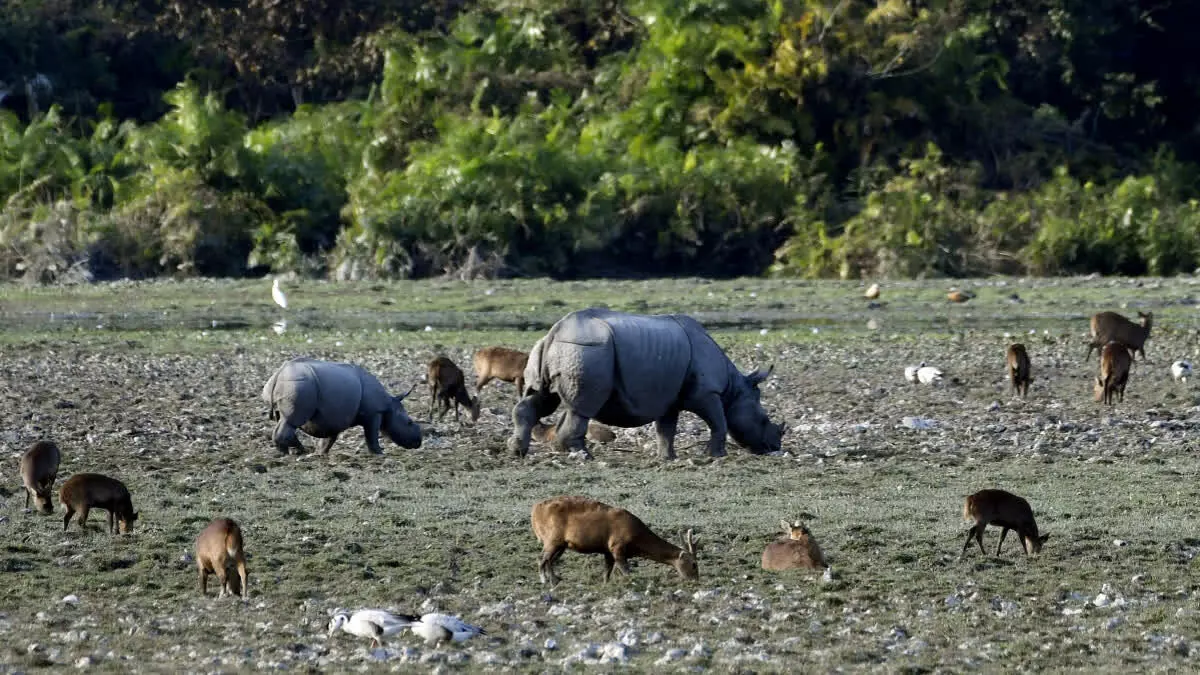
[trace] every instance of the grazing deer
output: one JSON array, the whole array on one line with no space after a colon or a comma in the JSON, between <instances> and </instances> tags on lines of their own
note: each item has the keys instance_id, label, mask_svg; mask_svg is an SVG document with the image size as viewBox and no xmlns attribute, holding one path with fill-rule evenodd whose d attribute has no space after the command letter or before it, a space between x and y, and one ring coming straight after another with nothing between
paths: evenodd
<instances>
[{"instance_id":1,"label":"grazing deer","mask_svg":"<svg viewBox=\"0 0 1200 675\"><path fill-rule=\"evenodd\" d=\"M20 460L19 469L26 492L25 508L29 508L31 495L37 508L42 514L52 514L54 509L51 497L60 462L60 451L56 444L50 441L37 441L25 452Z\"/></svg>"},{"instance_id":2,"label":"grazing deer","mask_svg":"<svg viewBox=\"0 0 1200 675\"><path fill-rule=\"evenodd\" d=\"M1003 490L995 489L985 489L968 496L965 501L963 511L964 520L973 521L974 525L969 530L960 557L964 555L970 544L972 539L976 540L982 553L986 555L983 543L983 534L987 525L992 524L1003 527L996 551L998 557L1004 540L1010 529L1017 532L1026 555L1040 553L1042 546L1050 535L1040 535L1031 507L1025 499Z\"/></svg>"},{"instance_id":3,"label":"grazing deer","mask_svg":"<svg viewBox=\"0 0 1200 675\"><path fill-rule=\"evenodd\" d=\"M542 583L556 584L558 580L553 567L566 548L585 554L602 554L605 559L604 581L608 582L615 566L625 574L630 574L628 558L639 557L673 566L684 579L694 580L699 578L696 556L696 542L690 529L681 534L682 548L674 545L661 538L629 511L607 505L585 497L561 496L539 502L532 507L531 522L534 533L544 547L538 567Z\"/></svg>"},{"instance_id":4,"label":"grazing deer","mask_svg":"<svg viewBox=\"0 0 1200 675\"><path fill-rule=\"evenodd\" d=\"M456 422L459 420L459 405L467 407L472 421L477 421L480 414L480 402L478 397L473 398L468 395L463 371L446 356L438 356L429 363L427 376L431 391L430 396L429 415L432 420L435 404L440 401L443 405L438 420L442 419L449 410L453 401Z\"/></svg>"},{"instance_id":5,"label":"grazing deer","mask_svg":"<svg viewBox=\"0 0 1200 675\"><path fill-rule=\"evenodd\" d=\"M223 597L228 593L234 595L240 595L246 601L249 597L243 535L237 523L227 518L217 518L210 523L198 536L195 542L195 553L199 574L200 593L207 595L208 574L215 574L221 585L221 589L218 597Z\"/></svg>"},{"instance_id":6,"label":"grazing deer","mask_svg":"<svg viewBox=\"0 0 1200 675\"><path fill-rule=\"evenodd\" d=\"M1130 352L1126 346L1116 342L1109 342L1102 348L1101 355L1100 374L1096 377L1094 387L1094 395L1096 401L1111 405L1115 396L1122 402L1132 360Z\"/></svg>"},{"instance_id":7,"label":"grazing deer","mask_svg":"<svg viewBox=\"0 0 1200 675\"><path fill-rule=\"evenodd\" d=\"M86 522L90 509L97 508L108 511L108 524L110 533L115 534L118 530L123 534L131 531L138 515L133 509L129 492L121 481L100 474L82 473L71 476L60 489L60 501L65 508L64 531L66 530L73 515L79 513L78 521L81 528L86 528Z\"/></svg>"}]
</instances>

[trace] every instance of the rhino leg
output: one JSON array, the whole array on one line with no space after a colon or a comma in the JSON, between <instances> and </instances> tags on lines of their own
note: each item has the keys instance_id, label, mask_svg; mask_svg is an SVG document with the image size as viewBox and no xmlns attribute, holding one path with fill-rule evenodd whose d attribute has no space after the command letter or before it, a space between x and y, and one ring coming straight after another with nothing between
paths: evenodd
<instances>
[{"instance_id":1,"label":"rhino leg","mask_svg":"<svg viewBox=\"0 0 1200 675\"><path fill-rule=\"evenodd\" d=\"M557 449L561 452L570 452L576 449L580 450L587 458L591 457L586 446L586 434L588 427L589 419L568 409L563 414L557 425L555 442Z\"/></svg>"},{"instance_id":2,"label":"rhino leg","mask_svg":"<svg viewBox=\"0 0 1200 675\"><path fill-rule=\"evenodd\" d=\"M679 410L674 409L669 411L661 418L655 421L655 427L659 454L662 459L671 460L676 458L674 443L677 427L679 415Z\"/></svg>"},{"instance_id":3,"label":"rhino leg","mask_svg":"<svg viewBox=\"0 0 1200 675\"><path fill-rule=\"evenodd\" d=\"M275 445L279 451L287 454L290 448L295 448L301 453L306 452L306 449L297 436L297 428L289 423L287 417L281 417L278 422L274 431L273 438Z\"/></svg>"},{"instance_id":4,"label":"rhino leg","mask_svg":"<svg viewBox=\"0 0 1200 675\"><path fill-rule=\"evenodd\" d=\"M711 434L708 445L709 453L711 457L723 457L727 454L725 449L727 432L728 432L724 408L718 395L712 394L698 401L693 410L710 428Z\"/></svg>"},{"instance_id":5,"label":"rhino leg","mask_svg":"<svg viewBox=\"0 0 1200 675\"><path fill-rule=\"evenodd\" d=\"M338 434L334 434L322 439L318 444L318 449L321 454L327 454L338 438Z\"/></svg>"},{"instance_id":6,"label":"rhino leg","mask_svg":"<svg viewBox=\"0 0 1200 675\"><path fill-rule=\"evenodd\" d=\"M367 416L363 423L364 434L368 450L373 454L378 455L382 453L379 437L381 425L381 414L378 413Z\"/></svg>"},{"instance_id":7,"label":"rhino leg","mask_svg":"<svg viewBox=\"0 0 1200 675\"><path fill-rule=\"evenodd\" d=\"M514 424L514 431L507 443L508 450L521 457L525 457L528 451L532 430L540 419L553 413L559 405L561 400L559 396L553 393L538 390L519 400L514 407L512 415Z\"/></svg>"}]
</instances>

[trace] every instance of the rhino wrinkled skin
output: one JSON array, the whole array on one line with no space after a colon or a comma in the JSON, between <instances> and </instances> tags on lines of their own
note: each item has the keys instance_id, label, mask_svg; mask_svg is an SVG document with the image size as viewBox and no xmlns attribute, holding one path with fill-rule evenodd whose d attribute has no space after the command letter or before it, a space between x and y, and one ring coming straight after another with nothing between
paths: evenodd
<instances>
[{"instance_id":1,"label":"rhino wrinkled skin","mask_svg":"<svg viewBox=\"0 0 1200 675\"><path fill-rule=\"evenodd\" d=\"M410 419L402 404L405 395L393 397L375 377L357 365L300 358L287 361L267 380L261 396L270 406L270 418L278 421L272 436L276 447L285 454L292 447L304 453L305 449L295 433L297 429L320 439L319 450L326 454L342 432L353 426L362 426L369 452L381 454L379 435L381 430L398 445L411 450L420 447L422 439L421 427Z\"/></svg>"},{"instance_id":2,"label":"rhino wrinkled skin","mask_svg":"<svg viewBox=\"0 0 1200 675\"><path fill-rule=\"evenodd\" d=\"M610 426L633 427L655 422L659 454L666 459L675 458L674 439L680 411L691 411L703 419L712 432L707 446L711 457L724 456L727 432L740 445L757 454L780 450L784 426L770 422L760 402L759 384L769 376L770 370L743 375L697 321L685 315L635 315L592 308L570 313L556 323L533 347L524 376L526 389L513 411L514 432L508 443L509 449L522 457L527 453L533 425L562 405L566 408L555 431L559 450L585 449L584 440L590 418Z\"/></svg>"}]
</instances>

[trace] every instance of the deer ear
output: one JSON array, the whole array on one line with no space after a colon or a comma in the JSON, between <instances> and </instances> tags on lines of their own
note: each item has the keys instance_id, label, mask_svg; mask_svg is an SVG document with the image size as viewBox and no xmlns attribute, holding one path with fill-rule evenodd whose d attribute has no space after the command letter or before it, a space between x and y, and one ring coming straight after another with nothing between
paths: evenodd
<instances>
[{"instance_id":1,"label":"deer ear","mask_svg":"<svg viewBox=\"0 0 1200 675\"><path fill-rule=\"evenodd\" d=\"M783 530L785 534L790 532L791 526L787 520L781 520L780 522Z\"/></svg>"}]
</instances>

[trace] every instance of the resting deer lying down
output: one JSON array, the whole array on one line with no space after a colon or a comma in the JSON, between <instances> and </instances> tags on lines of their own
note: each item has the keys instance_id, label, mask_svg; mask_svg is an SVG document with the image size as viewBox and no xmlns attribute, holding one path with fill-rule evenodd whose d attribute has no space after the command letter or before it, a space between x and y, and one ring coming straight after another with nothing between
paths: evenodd
<instances>
[{"instance_id":1,"label":"resting deer lying down","mask_svg":"<svg viewBox=\"0 0 1200 675\"><path fill-rule=\"evenodd\" d=\"M658 536L639 519L627 510L610 506L585 497L561 496L535 503L531 513L532 529L544 548L539 565L539 575L542 583L558 583L553 567L566 548L586 554L602 554L605 558L604 580L609 582L614 566L629 575L628 558L639 557L673 566L684 579L694 580L699 578L696 556L696 542L690 529L681 535L683 548L677 547Z\"/></svg>"},{"instance_id":2,"label":"resting deer lying down","mask_svg":"<svg viewBox=\"0 0 1200 675\"><path fill-rule=\"evenodd\" d=\"M589 422L586 434L586 439L602 443L610 443L616 439L616 433L609 428L593 420ZM557 439L556 426L538 422L531 431L531 438L542 443L551 444Z\"/></svg>"},{"instance_id":3,"label":"resting deer lying down","mask_svg":"<svg viewBox=\"0 0 1200 675\"><path fill-rule=\"evenodd\" d=\"M781 525L786 536L768 544L762 555L761 565L764 570L779 571L802 568L821 569L828 567L822 551L806 526L799 521L789 525L787 520L782 520Z\"/></svg>"}]
</instances>

